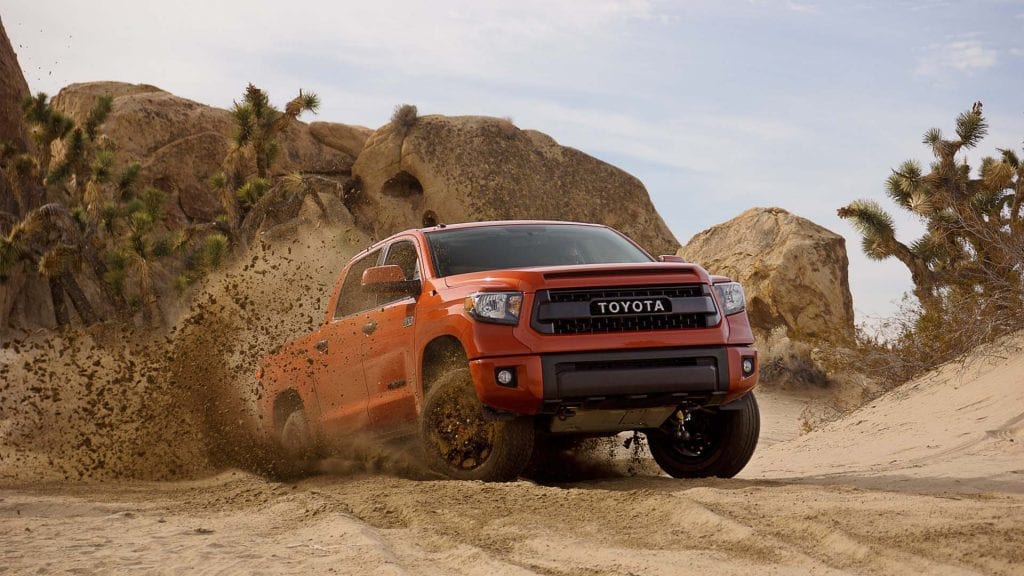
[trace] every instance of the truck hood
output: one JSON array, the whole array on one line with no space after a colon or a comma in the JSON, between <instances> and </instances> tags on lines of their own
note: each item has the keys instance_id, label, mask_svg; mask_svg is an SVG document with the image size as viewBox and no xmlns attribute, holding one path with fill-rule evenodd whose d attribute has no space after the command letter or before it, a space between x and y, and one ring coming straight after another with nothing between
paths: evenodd
<instances>
[{"instance_id":1,"label":"truck hood","mask_svg":"<svg viewBox=\"0 0 1024 576\"><path fill-rule=\"evenodd\" d=\"M652 262L624 264L600 264L536 267L494 270L449 276L442 279L448 288L471 287L484 290L515 290L529 293L538 290L590 286L606 286L711 283L711 277L701 266L690 263Z\"/></svg>"}]
</instances>

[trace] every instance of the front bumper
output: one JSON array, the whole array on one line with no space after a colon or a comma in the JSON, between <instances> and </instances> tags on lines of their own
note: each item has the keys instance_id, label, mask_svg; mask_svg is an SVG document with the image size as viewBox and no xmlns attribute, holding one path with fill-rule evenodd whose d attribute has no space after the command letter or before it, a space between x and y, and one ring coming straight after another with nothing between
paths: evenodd
<instances>
[{"instance_id":1,"label":"front bumper","mask_svg":"<svg viewBox=\"0 0 1024 576\"><path fill-rule=\"evenodd\" d=\"M559 414L569 410L617 410L663 406L710 406L725 403L737 398L757 384L757 352L752 346L720 346L716 347L687 347L562 353L480 358L469 363L479 398L492 409L520 414ZM510 384L500 385L497 375L500 370L513 371L514 379ZM743 358L753 358L754 368L751 374L742 374Z\"/></svg>"}]
</instances>

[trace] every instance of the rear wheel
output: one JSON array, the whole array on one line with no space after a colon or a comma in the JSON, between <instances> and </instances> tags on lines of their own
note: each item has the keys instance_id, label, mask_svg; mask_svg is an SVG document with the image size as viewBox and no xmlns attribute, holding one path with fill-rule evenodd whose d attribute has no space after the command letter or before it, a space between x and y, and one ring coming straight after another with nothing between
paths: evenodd
<instances>
[{"instance_id":1,"label":"rear wheel","mask_svg":"<svg viewBox=\"0 0 1024 576\"><path fill-rule=\"evenodd\" d=\"M534 434L533 423L530 419L521 417L510 420L486 419L482 406L477 397L471 376L467 367L448 372L432 385L425 398L420 419L420 436L428 466L441 474L454 479L493 481L511 481L518 477L528 462L533 448Z\"/></svg>"},{"instance_id":2,"label":"rear wheel","mask_svg":"<svg viewBox=\"0 0 1024 576\"><path fill-rule=\"evenodd\" d=\"M722 409L712 410L698 410L688 413L678 429L672 430L661 429L647 433L650 450L654 459L665 472L676 478L689 478L714 476L728 478L740 472L749 461L757 445L760 424L758 407L753 393L749 393Z\"/></svg>"}]
</instances>

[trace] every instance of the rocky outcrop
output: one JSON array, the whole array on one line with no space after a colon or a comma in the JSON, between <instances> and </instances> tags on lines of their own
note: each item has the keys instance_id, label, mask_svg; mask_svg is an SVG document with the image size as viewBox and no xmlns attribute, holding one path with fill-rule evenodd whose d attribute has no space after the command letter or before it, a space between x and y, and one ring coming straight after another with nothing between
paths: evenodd
<instances>
[{"instance_id":1,"label":"rocky outcrop","mask_svg":"<svg viewBox=\"0 0 1024 576\"><path fill-rule=\"evenodd\" d=\"M0 143L11 145L21 150L27 149L28 140L21 107L22 102L29 94L29 89L10 41L0 20ZM13 314L35 320L44 316L38 310L38 303L33 299L24 297L28 278L20 269L16 269L8 280L0 285L0 335ZM13 191L8 186L7 178L0 174L0 212L12 215L18 215L20 208ZM38 281L29 286L30 292L40 288ZM20 300L22 310L13 310ZM7 229L0 226L0 232Z\"/></svg>"},{"instance_id":2,"label":"rocky outcrop","mask_svg":"<svg viewBox=\"0 0 1024 576\"><path fill-rule=\"evenodd\" d=\"M355 159L360 154L367 140L374 131L368 127L327 122L311 122L309 126L310 132L317 141L330 148L341 151Z\"/></svg>"},{"instance_id":3,"label":"rocky outcrop","mask_svg":"<svg viewBox=\"0 0 1024 576\"><path fill-rule=\"evenodd\" d=\"M788 337L795 340L822 340L835 343L850 341L854 334L854 316L848 278L848 259L843 237L780 208L753 208L728 221L696 234L678 253L685 258L700 264L713 273L728 276L742 283L746 293L751 322L760 339L782 327Z\"/></svg>"},{"instance_id":4,"label":"rocky outcrop","mask_svg":"<svg viewBox=\"0 0 1024 576\"><path fill-rule=\"evenodd\" d=\"M671 254L679 244L657 213L642 182L623 171L573 148L565 147L540 132L519 129L510 122L499 118L426 116L419 118L404 136L390 123L375 132L367 141L351 172L361 180L362 192L353 207L357 221L379 238L401 230L433 224L500 219L535 219L572 220L604 223L625 232L654 254Z\"/></svg>"},{"instance_id":5,"label":"rocky outcrop","mask_svg":"<svg viewBox=\"0 0 1024 576\"><path fill-rule=\"evenodd\" d=\"M655 210L643 185L631 175L577 150L562 146L541 132L517 129L511 122L492 117L421 117L400 134L391 123L376 131L357 126L323 122L292 122L279 136L279 153L273 165L274 177L297 171L304 173L319 202L294 205L298 217L287 210L261 229L266 233L285 234L294 220L312 220L311 211L335 223L353 223L378 238L405 229L438 223L501 219L573 220L606 223L630 235L654 254L674 253L679 244ZM222 212L218 192L210 189L208 179L217 172L240 167L244 175L256 172L251 152L236 150L231 142L234 124L231 112L184 99L153 86L108 82L69 85L53 98L53 107L82 125L101 96L113 97L113 111L99 128L99 141L115 152L114 174L131 161L141 164L140 187L153 185L166 193L163 225L171 232L190 223L213 222ZM27 329L51 323L32 295L46 295L36 286L18 300L0 298L0 304L20 318L14 325ZM171 293L171 272L157 279L158 298ZM61 159L63 142L54 144L54 161ZM0 329L9 323L0 316Z\"/></svg>"},{"instance_id":6,"label":"rocky outcrop","mask_svg":"<svg viewBox=\"0 0 1024 576\"><path fill-rule=\"evenodd\" d=\"M29 89L10 41L0 20L0 142L11 143L23 149L27 145L25 127L22 115L21 104L25 97L29 95Z\"/></svg>"},{"instance_id":7,"label":"rocky outcrop","mask_svg":"<svg viewBox=\"0 0 1024 576\"><path fill-rule=\"evenodd\" d=\"M20 150L25 150L28 144L28 138L22 112L22 102L29 94L29 89L18 62L17 57L3 27L2 21L0 21L0 145L11 145ZM0 212L16 214L20 211L13 190L9 189L7 179L0 177ZM0 310L6 309L2 302L4 298L0 295ZM0 317L4 314L0 311Z\"/></svg>"},{"instance_id":8,"label":"rocky outcrop","mask_svg":"<svg viewBox=\"0 0 1024 576\"><path fill-rule=\"evenodd\" d=\"M153 86L106 82L68 85L54 98L53 107L82 123L100 95L110 95L114 97L113 111L101 128L101 134L116 146L118 160L123 163L134 161L141 163L144 184L154 184L169 194L168 221L171 226L186 221L210 221L221 211L216 194L210 191L206 180L221 169L229 152L233 123L230 111L208 106L174 95ZM316 138L309 126L301 122L292 122L279 137L281 149L274 165L274 173L281 174L297 171L337 177L340 185L347 178L355 155L337 146L353 147L354 137L337 136L334 140ZM345 125L330 125L332 134L344 134Z\"/></svg>"}]
</instances>

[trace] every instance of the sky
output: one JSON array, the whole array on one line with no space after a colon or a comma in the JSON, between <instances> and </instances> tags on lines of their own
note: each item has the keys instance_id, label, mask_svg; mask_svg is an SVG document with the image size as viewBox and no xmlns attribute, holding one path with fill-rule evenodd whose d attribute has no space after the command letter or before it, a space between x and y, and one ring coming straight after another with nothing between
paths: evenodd
<instances>
[{"instance_id":1,"label":"sky","mask_svg":"<svg viewBox=\"0 0 1024 576\"><path fill-rule=\"evenodd\" d=\"M959 1L895 0L876 2L793 0L518 0L514 2L479 0L274 1L0 0L0 14L32 91L53 94L68 83L104 80L151 84L199 102L228 108L250 81L266 90L281 106L301 89L318 93L323 103L318 115L302 118L381 127L399 104L416 104L420 114L479 114L510 118L521 128L536 129L633 174L644 183L658 211L683 245L695 234L755 206L779 206L846 237L857 321L868 322L894 314L902 295L911 289L909 273L897 261L871 262L860 251L860 238L835 210L858 198L876 199L894 213L900 239L909 243L923 231L919 221L897 209L886 197L883 184L891 169L906 159L931 160L921 135L933 125L952 135L955 116L982 100L990 134L966 159L973 165L999 148L1023 149L1024 142L1024 0Z\"/></svg>"}]
</instances>

